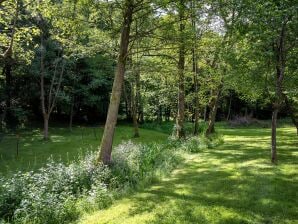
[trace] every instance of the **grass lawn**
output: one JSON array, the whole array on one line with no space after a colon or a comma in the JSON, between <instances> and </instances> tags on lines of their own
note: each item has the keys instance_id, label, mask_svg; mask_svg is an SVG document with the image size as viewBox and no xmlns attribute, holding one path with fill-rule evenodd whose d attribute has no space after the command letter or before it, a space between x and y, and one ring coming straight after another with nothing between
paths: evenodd
<instances>
[{"instance_id":1,"label":"grass lawn","mask_svg":"<svg viewBox=\"0 0 298 224\"><path fill-rule=\"evenodd\" d=\"M297 174L298 140L294 128L286 127L278 128L278 154L279 164L275 166L270 164L270 129L246 128L225 129L221 126L220 131L224 136L225 144L215 149L207 149L195 154L188 155L185 162L168 177L128 197L118 200L110 208L87 215L80 220L80 224L98 224L102 223L117 224L139 224L144 223L153 224L196 223L200 224L221 223L231 224L236 223L254 223L267 224L298 223L298 178Z\"/></svg>"},{"instance_id":2,"label":"grass lawn","mask_svg":"<svg viewBox=\"0 0 298 224\"><path fill-rule=\"evenodd\" d=\"M68 128L62 127L54 127L49 130L52 139L48 141L42 141L41 129L34 129L31 131L22 132L20 136L19 149L19 153L18 157L16 156L17 146L17 137L14 135L7 135L0 141L0 175L9 175L18 171L25 171L38 169L46 163L49 157L51 157L56 161L60 160L64 162L72 161L80 155L83 155L89 151L97 150L100 142L103 131L103 127L75 127L71 133ZM169 135L152 130L140 129L141 138L132 138L133 132L132 127L121 125L116 128L114 144L118 144L122 141L131 139L136 142L151 142L153 141L158 142L165 141Z\"/></svg>"}]
</instances>

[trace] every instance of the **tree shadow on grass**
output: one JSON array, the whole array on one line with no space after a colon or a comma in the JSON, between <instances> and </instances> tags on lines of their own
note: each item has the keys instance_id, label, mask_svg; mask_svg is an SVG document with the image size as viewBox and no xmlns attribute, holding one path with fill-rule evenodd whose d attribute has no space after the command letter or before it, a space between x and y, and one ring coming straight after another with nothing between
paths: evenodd
<instances>
[{"instance_id":1,"label":"tree shadow on grass","mask_svg":"<svg viewBox=\"0 0 298 224\"><path fill-rule=\"evenodd\" d=\"M154 217L147 223L227 223L231 224L236 223L297 223L298 218L297 199L297 175L294 171L294 165L289 171L283 166L275 166L266 161L268 160L268 153L262 144L259 148L251 146L247 143L243 142L242 144L232 142L216 149L212 149L206 150L198 154L195 159L183 165L181 169L177 170L170 178L142 191L132 198L133 202L129 215L133 216L145 213L154 213ZM291 142L288 146L286 141L280 143L288 149L279 154L282 165L292 165L295 159L291 153L294 149Z\"/></svg>"}]
</instances>

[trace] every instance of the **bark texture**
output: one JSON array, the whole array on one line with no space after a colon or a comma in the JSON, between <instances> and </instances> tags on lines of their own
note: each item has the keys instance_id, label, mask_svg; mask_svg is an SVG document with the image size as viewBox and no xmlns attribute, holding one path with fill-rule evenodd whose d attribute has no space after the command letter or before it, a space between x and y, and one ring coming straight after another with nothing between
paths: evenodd
<instances>
[{"instance_id":1,"label":"bark texture","mask_svg":"<svg viewBox=\"0 0 298 224\"><path fill-rule=\"evenodd\" d=\"M216 119L217 111L220 97L221 93L222 85L215 91L215 93L210 102L210 109L209 116L208 127L205 134L207 136L215 132L215 128L214 127Z\"/></svg>"},{"instance_id":2,"label":"bark texture","mask_svg":"<svg viewBox=\"0 0 298 224\"><path fill-rule=\"evenodd\" d=\"M178 68L178 110L176 122L176 134L177 138L184 138L185 136L184 124L185 108L185 87L184 80L185 54L185 48L184 33L185 29L184 18L185 5L184 0L180 0L179 11L180 26L179 30L180 34L179 53Z\"/></svg>"},{"instance_id":3,"label":"bark texture","mask_svg":"<svg viewBox=\"0 0 298 224\"><path fill-rule=\"evenodd\" d=\"M124 19L122 27L120 45L119 53L115 75L112 90L108 112L106 121L103 135L100 148L100 152L97 159L97 162L101 162L105 164L109 164L111 162L111 158L112 146L115 128L117 121L118 112L120 100L124 78L125 68L128 50L130 31L132 21L133 9L133 0L126 0L124 8Z\"/></svg>"}]
</instances>

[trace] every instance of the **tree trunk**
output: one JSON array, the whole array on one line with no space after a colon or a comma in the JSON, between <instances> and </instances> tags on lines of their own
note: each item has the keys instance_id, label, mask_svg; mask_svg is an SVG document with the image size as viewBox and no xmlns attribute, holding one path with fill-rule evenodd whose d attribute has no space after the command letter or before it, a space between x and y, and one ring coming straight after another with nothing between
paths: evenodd
<instances>
[{"instance_id":1,"label":"tree trunk","mask_svg":"<svg viewBox=\"0 0 298 224\"><path fill-rule=\"evenodd\" d=\"M123 90L123 95L125 102L125 107L126 119L127 121L131 121L132 119L132 114L131 107L132 109L131 101L128 96L126 89L125 80L123 83L122 92Z\"/></svg>"},{"instance_id":2,"label":"tree trunk","mask_svg":"<svg viewBox=\"0 0 298 224\"><path fill-rule=\"evenodd\" d=\"M179 52L178 71L178 76L179 81L178 88L178 110L176 124L176 129L177 131L176 136L181 139L185 137L184 123L185 109L185 92L184 77L185 57L185 52L184 33L185 29L184 20L184 11L185 9L184 0L180 0L179 14L180 26L179 30L180 34Z\"/></svg>"},{"instance_id":3,"label":"tree trunk","mask_svg":"<svg viewBox=\"0 0 298 224\"><path fill-rule=\"evenodd\" d=\"M230 95L228 108L228 112L226 120L229 121L230 119L231 109L232 99L232 95Z\"/></svg>"},{"instance_id":4,"label":"tree trunk","mask_svg":"<svg viewBox=\"0 0 298 224\"><path fill-rule=\"evenodd\" d=\"M221 90L222 87L218 87L220 88L216 91L216 95L211 99L211 107L210 105L211 111L209 112L209 116L208 127L206 131L206 136L211 135L209 134L215 133L215 123L217 112L218 106Z\"/></svg>"},{"instance_id":5,"label":"tree trunk","mask_svg":"<svg viewBox=\"0 0 298 224\"><path fill-rule=\"evenodd\" d=\"M197 135L199 131L199 105L198 90L198 86L197 69L197 64L196 60L195 49L193 49L193 66L194 84L194 91L195 95L194 102L194 135Z\"/></svg>"},{"instance_id":6,"label":"tree trunk","mask_svg":"<svg viewBox=\"0 0 298 224\"><path fill-rule=\"evenodd\" d=\"M116 71L115 74L110 101L106 122L102 139L100 148L100 152L97 159L97 162L103 162L104 164L108 164L111 162L111 158L112 146L115 128L117 121L118 112L120 100L124 78L125 68L128 50L130 31L132 21L133 9L133 0L125 0L124 19L121 34L120 48L119 53Z\"/></svg>"},{"instance_id":7,"label":"tree trunk","mask_svg":"<svg viewBox=\"0 0 298 224\"><path fill-rule=\"evenodd\" d=\"M207 105L205 105L204 110L204 118L203 118L206 123L207 117Z\"/></svg>"},{"instance_id":8,"label":"tree trunk","mask_svg":"<svg viewBox=\"0 0 298 224\"><path fill-rule=\"evenodd\" d=\"M196 20L196 1L194 0L191 3L191 7L192 13L191 20L192 28L194 32L194 36L192 52L192 60L194 84L194 95L195 93L194 102L194 118L193 116L194 122L194 135L197 135L199 132L199 101L198 94L199 86L197 74L198 72L197 55L196 51L197 45L197 39Z\"/></svg>"},{"instance_id":9,"label":"tree trunk","mask_svg":"<svg viewBox=\"0 0 298 224\"><path fill-rule=\"evenodd\" d=\"M276 133L277 115L281 105L283 97L283 91L282 89L285 70L286 57L285 42L286 29L286 25L287 21L282 24L280 35L278 40L276 44L273 48L275 50L276 62L276 67L275 88L275 102L273 103L272 122L271 148L271 162L273 163L277 163L277 156Z\"/></svg>"},{"instance_id":10,"label":"tree trunk","mask_svg":"<svg viewBox=\"0 0 298 224\"><path fill-rule=\"evenodd\" d=\"M131 89L131 94L132 110L132 115L134 131L134 136L135 138L140 137L139 133L137 117L137 112L136 97L134 89L134 87L132 84Z\"/></svg>"},{"instance_id":11,"label":"tree trunk","mask_svg":"<svg viewBox=\"0 0 298 224\"><path fill-rule=\"evenodd\" d=\"M44 125L43 129L44 129L43 133L44 135L43 139L46 140L48 140L48 126L49 116L47 112L46 113L45 96L45 89L44 78L45 74L44 61L44 52L45 48L44 47L44 43L43 34L41 33L40 39L41 43L40 57L40 84L41 98L40 96L41 102L42 112L44 121Z\"/></svg>"},{"instance_id":12,"label":"tree trunk","mask_svg":"<svg viewBox=\"0 0 298 224\"><path fill-rule=\"evenodd\" d=\"M47 114L43 114L44 124L44 129L43 134L44 134L43 138L44 140L48 140L49 138L48 132L49 124L48 126L49 122L49 115Z\"/></svg>"},{"instance_id":13,"label":"tree trunk","mask_svg":"<svg viewBox=\"0 0 298 224\"><path fill-rule=\"evenodd\" d=\"M276 108L274 108L272 114L272 123L271 130L272 128L271 139L271 161L272 163L276 163L277 162L277 158L276 135L277 121L278 109Z\"/></svg>"},{"instance_id":14,"label":"tree trunk","mask_svg":"<svg viewBox=\"0 0 298 224\"><path fill-rule=\"evenodd\" d=\"M139 123L143 123L144 122L143 111L143 106L141 94L141 90L140 73L139 68L137 68L136 77L136 101L137 115L138 115L137 119Z\"/></svg>"}]
</instances>

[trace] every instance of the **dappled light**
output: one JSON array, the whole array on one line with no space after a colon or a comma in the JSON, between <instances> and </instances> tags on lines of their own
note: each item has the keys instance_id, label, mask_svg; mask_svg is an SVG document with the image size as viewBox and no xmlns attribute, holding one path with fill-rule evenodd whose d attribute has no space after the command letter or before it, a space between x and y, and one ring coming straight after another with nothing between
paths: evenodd
<instances>
[{"instance_id":1,"label":"dappled light","mask_svg":"<svg viewBox=\"0 0 298 224\"><path fill-rule=\"evenodd\" d=\"M298 177L296 171L297 167L293 163L296 157L293 157L293 152L297 153L298 149L286 144L293 142L298 144L298 140L289 136L295 136L295 128L285 128L278 130L284 134L278 143L285 148L280 154L280 163L277 167L268 161L269 153L269 141L259 141L269 134L268 128L260 130L254 129L244 130L234 129L230 130L220 129L224 136L225 143L215 149L205 149L196 154L188 155L186 160L169 178L165 178L159 183L140 191L135 195L118 201L111 208L86 217L81 223L157 223L228 223L295 223L297 216L297 203L296 194ZM259 138L261 132L263 137Z\"/></svg>"}]
</instances>

